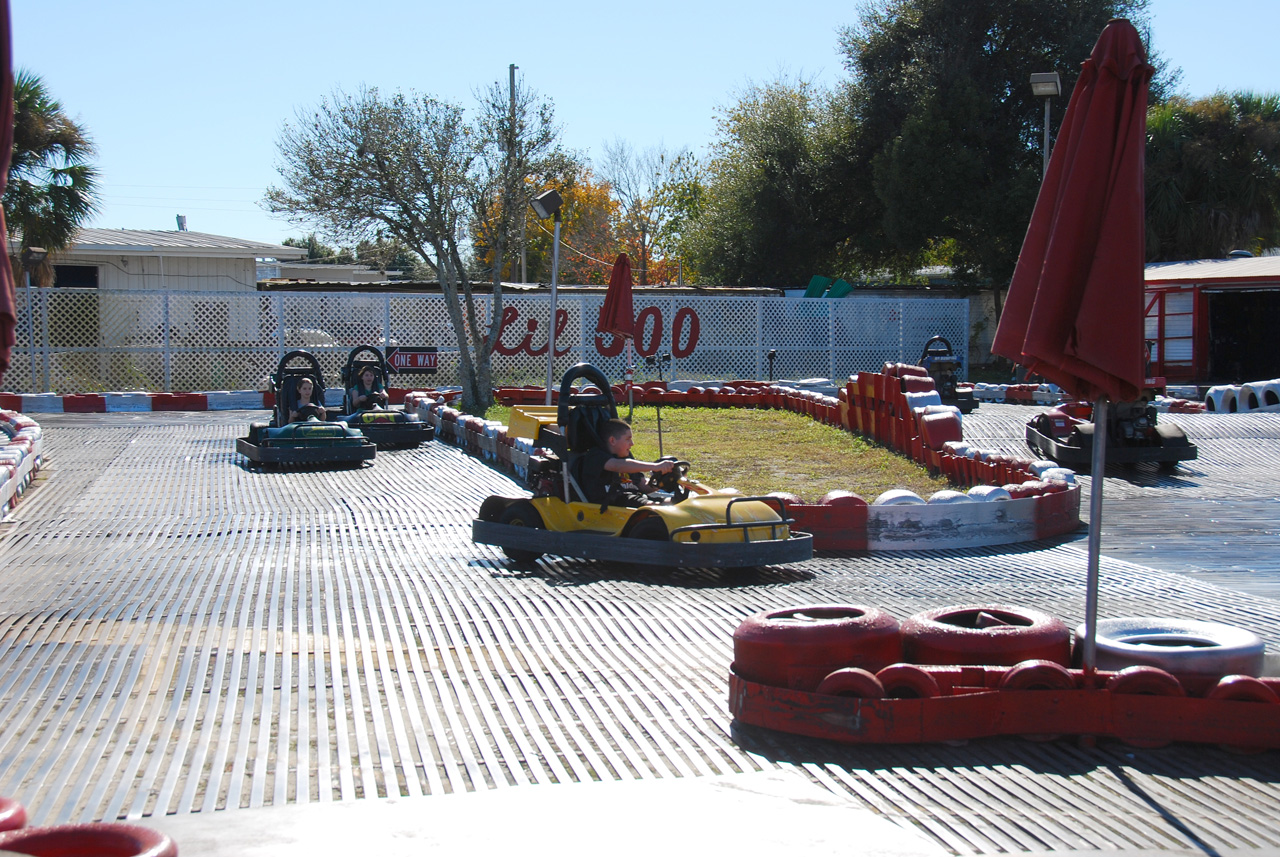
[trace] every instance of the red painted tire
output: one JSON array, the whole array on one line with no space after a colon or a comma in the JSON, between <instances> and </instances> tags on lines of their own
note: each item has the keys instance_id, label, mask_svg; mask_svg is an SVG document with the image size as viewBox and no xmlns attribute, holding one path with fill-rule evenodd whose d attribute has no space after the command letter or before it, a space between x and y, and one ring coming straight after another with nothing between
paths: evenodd
<instances>
[{"instance_id":1,"label":"red painted tire","mask_svg":"<svg viewBox=\"0 0 1280 857\"><path fill-rule=\"evenodd\" d=\"M941 690L937 682L930 673L913 664L901 663L888 666L877 672L876 676L883 688L885 698L906 699L933 698L941 695Z\"/></svg>"},{"instance_id":2,"label":"red painted tire","mask_svg":"<svg viewBox=\"0 0 1280 857\"><path fill-rule=\"evenodd\" d=\"M823 695L867 699L883 699L886 695L884 687L875 674L857 667L846 667L832 672L823 679L818 686L815 693Z\"/></svg>"},{"instance_id":3,"label":"red painted tire","mask_svg":"<svg viewBox=\"0 0 1280 857\"><path fill-rule=\"evenodd\" d=\"M1019 663L1004 673L998 685L1000 690L1029 690L1040 691L1069 690L1075 687L1074 679L1068 670L1060 664L1050 660L1034 659Z\"/></svg>"},{"instance_id":4,"label":"red painted tire","mask_svg":"<svg viewBox=\"0 0 1280 857\"><path fill-rule=\"evenodd\" d=\"M1142 665L1135 665L1124 669L1114 674L1107 682L1106 689L1113 694L1148 695L1174 697L1186 697L1186 691L1181 682L1172 674L1157 667ZM1171 742L1167 739L1153 739L1130 737L1124 737L1125 743L1135 747L1152 749L1165 746Z\"/></svg>"},{"instance_id":5,"label":"red painted tire","mask_svg":"<svg viewBox=\"0 0 1280 857\"><path fill-rule=\"evenodd\" d=\"M851 605L826 604L787 608L762 612L744 620L734 632L734 670L746 680L773 686L812 691L830 673L843 667L854 666L873 671L902 660L902 647L898 621L880 608Z\"/></svg>"},{"instance_id":6,"label":"red painted tire","mask_svg":"<svg viewBox=\"0 0 1280 857\"><path fill-rule=\"evenodd\" d=\"M0 832L21 828L25 826L27 821L27 813L22 804L13 799L0 796Z\"/></svg>"},{"instance_id":7,"label":"red painted tire","mask_svg":"<svg viewBox=\"0 0 1280 857\"><path fill-rule=\"evenodd\" d=\"M177 857L177 847L170 837L149 828L119 823L88 823L46 827L23 828L0 833L0 851L13 851L40 857L79 857L83 855L107 855L111 857Z\"/></svg>"},{"instance_id":8,"label":"red painted tire","mask_svg":"<svg viewBox=\"0 0 1280 857\"><path fill-rule=\"evenodd\" d=\"M1138 665L1126 668L1114 674L1107 682L1106 689L1112 693L1179 697L1186 696L1186 690L1178 679L1170 673L1157 667Z\"/></svg>"},{"instance_id":9,"label":"red painted tire","mask_svg":"<svg viewBox=\"0 0 1280 857\"><path fill-rule=\"evenodd\" d=\"M1206 699L1252 702L1266 704L1280 704L1280 697L1268 685L1256 678L1243 675L1229 675L1222 678L1206 695ZM1264 752L1269 748L1264 746L1228 745L1219 745L1226 751L1242 755L1251 755Z\"/></svg>"},{"instance_id":10,"label":"red painted tire","mask_svg":"<svg viewBox=\"0 0 1280 857\"><path fill-rule=\"evenodd\" d=\"M1049 660L1064 666L1070 664L1071 632L1061 620L1036 610L999 605L967 605L937 608L916 614L902 623L902 635L905 660L911 663L933 665L1012 665L1029 660Z\"/></svg>"},{"instance_id":11,"label":"red painted tire","mask_svg":"<svg viewBox=\"0 0 1280 857\"><path fill-rule=\"evenodd\" d=\"M1222 678L1206 695L1207 699L1243 701L1273 704L1280 703L1280 696L1265 683L1256 678L1243 675L1230 675Z\"/></svg>"},{"instance_id":12,"label":"red painted tire","mask_svg":"<svg viewBox=\"0 0 1280 857\"><path fill-rule=\"evenodd\" d=\"M1052 660L1032 659L1017 664L1007 671L1002 677L998 685L1000 690L1011 691L1049 691L1070 690L1075 688L1074 679L1064 666ZM1063 736L1059 733L1024 733L1022 737L1033 742L1050 742Z\"/></svg>"}]
</instances>

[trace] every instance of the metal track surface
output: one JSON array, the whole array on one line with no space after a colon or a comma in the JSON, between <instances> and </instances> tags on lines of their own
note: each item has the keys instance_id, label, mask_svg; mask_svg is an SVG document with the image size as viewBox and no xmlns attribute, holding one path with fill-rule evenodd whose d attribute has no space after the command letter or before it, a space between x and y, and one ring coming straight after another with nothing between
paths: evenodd
<instances>
[{"instance_id":1,"label":"metal track surface","mask_svg":"<svg viewBox=\"0 0 1280 857\"><path fill-rule=\"evenodd\" d=\"M47 467L0 533L0 793L24 802L37 824L181 814L248 807L487 790L540 783L685 778L798 766L823 786L927 835L954 853L1195 849L1207 852L1280 847L1277 753L1242 757L1214 747L1138 748L992 739L963 746L843 746L733 726L725 709L733 629L759 610L813 602L873 603L902 618L927 607L974 602L1034 605L1074 624L1082 618L1086 559L1082 540L972 551L833 556L748 572L640 570L579 560L547 559L522 567L469 540L471 518L488 493L519 493L506 477L442 443L379 454L373 466L335 471L257 472L234 452L234 440L256 413L45 416ZM1152 518L1190 499L1222 509L1214 539L1231 539L1232 503L1260 502L1238 483L1244 473L1275 483L1280 421L1235 417L1179 418L1201 448L1200 460L1170 476L1107 475L1107 512L1143 499ZM1107 556L1102 565L1101 614L1196 617L1249 626L1280 651L1280 602ZM965 419L966 437L1019 452L1026 408L985 406Z\"/></svg>"}]
</instances>

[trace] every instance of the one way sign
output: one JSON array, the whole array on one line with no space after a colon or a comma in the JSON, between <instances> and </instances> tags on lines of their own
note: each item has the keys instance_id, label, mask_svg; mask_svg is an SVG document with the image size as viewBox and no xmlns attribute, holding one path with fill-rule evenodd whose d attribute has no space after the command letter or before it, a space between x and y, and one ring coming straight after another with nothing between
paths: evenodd
<instances>
[{"instance_id":1,"label":"one way sign","mask_svg":"<svg viewBox=\"0 0 1280 857\"><path fill-rule=\"evenodd\" d=\"M387 361L397 372L408 373L434 374L437 370L438 362L437 347L414 348L406 347L395 347L388 350L386 356Z\"/></svg>"}]
</instances>

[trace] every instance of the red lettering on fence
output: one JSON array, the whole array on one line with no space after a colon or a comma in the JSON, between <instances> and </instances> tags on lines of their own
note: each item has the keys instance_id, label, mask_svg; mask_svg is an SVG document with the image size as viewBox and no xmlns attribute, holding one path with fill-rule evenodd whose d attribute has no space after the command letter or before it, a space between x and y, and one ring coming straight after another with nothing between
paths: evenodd
<instances>
[{"instance_id":1,"label":"red lettering on fence","mask_svg":"<svg viewBox=\"0 0 1280 857\"><path fill-rule=\"evenodd\" d=\"M514 347L502 345L502 339L509 326L515 324L519 318L519 309L508 305L504 310L499 336L492 351L504 356L511 356L522 353L532 356L541 356L547 353L549 343L545 343L537 348L533 347L533 338L539 327L539 321L532 317L526 320L526 332L522 339ZM560 346L561 338L568 325L568 311L557 307L556 320L556 337L557 341L556 356L563 356L571 350L569 345Z\"/></svg>"},{"instance_id":2,"label":"red lettering on fence","mask_svg":"<svg viewBox=\"0 0 1280 857\"><path fill-rule=\"evenodd\" d=\"M636 327L637 333L636 342L637 354L647 357L656 354L660 346L662 338L662 313L656 306L649 306L641 310L636 320ZM652 318L653 324L646 340L646 327Z\"/></svg>"},{"instance_id":3,"label":"red lettering on fence","mask_svg":"<svg viewBox=\"0 0 1280 857\"><path fill-rule=\"evenodd\" d=\"M684 307L677 311L673 324L672 337L672 355L678 359L682 359L690 355L695 349L700 336L700 319L694 310L688 307ZM681 345L682 333L687 320L689 331L685 345Z\"/></svg>"},{"instance_id":4,"label":"red lettering on fence","mask_svg":"<svg viewBox=\"0 0 1280 857\"><path fill-rule=\"evenodd\" d=\"M540 326L540 320L531 316L525 320L525 334L515 345L504 345L503 341L512 326L517 326L521 318L520 309L507 305L503 310L500 332L493 349L494 353L506 356L521 354L540 357L547 353L547 343L535 347L533 343ZM700 338L701 324L697 312L689 307L682 307L676 312L671 333L671 350L674 357L684 359L695 351ZM664 340L662 311L656 306L646 306L636 316L636 352L641 356L652 356L658 352ZM604 345L604 334L597 332L594 338L595 350L603 357L615 357L622 353L625 345L624 337L613 335L608 345ZM556 323L557 357L570 353L571 345L560 343L568 326L568 310L557 308Z\"/></svg>"}]
</instances>

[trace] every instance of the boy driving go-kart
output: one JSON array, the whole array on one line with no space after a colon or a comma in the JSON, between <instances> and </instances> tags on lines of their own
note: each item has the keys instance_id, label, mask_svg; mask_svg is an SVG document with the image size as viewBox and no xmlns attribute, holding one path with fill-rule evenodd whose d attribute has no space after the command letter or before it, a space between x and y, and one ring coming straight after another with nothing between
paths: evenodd
<instances>
[{"instance_id":1,"label":"boy driving go-kart","mask_svg":"<svg viewBox=\"0 0 1280 857\"><path fill-rule=\"evenodd\" d=\"M618 418L609 382L593 365L582 363L570 369L563 377L554 416L536 408L538 423L536 445L549 453L529 467L534 496L528 498L492 496L485 500L473 525L473 542L500 546L514 561L532 561L545 553L655 565L707 567L746 567L798 561L812 556L812 537L790 531L785 502L776 497L742 497L731 491L716 491L687 478L689 463L667 459L651 462L631 458L631 429ZM622 474L657 474L656 486L625 487ZM578 379L591 387L574 388Z\"/></svg>"},{"instance_id":2,"label":"boy driving go-kart","mask_svg":"<svg viewBox=\"0 0 1280 857\"><path fill-rule=\"evenodd\" d=\"M582 454L579 465L579 480L589 501L607 505L637 507L651 504L662 500L655 491L644 490L651 487L646 481L636 481L634 476L650 472L670 473L675 466L675 460L670 458L654 462L641 461L629 457L634 442L631 428L623 419L611 418L600 430L604 444ZM632 478L624 480L623 474Z\"/></svg>"}]
</instances>

